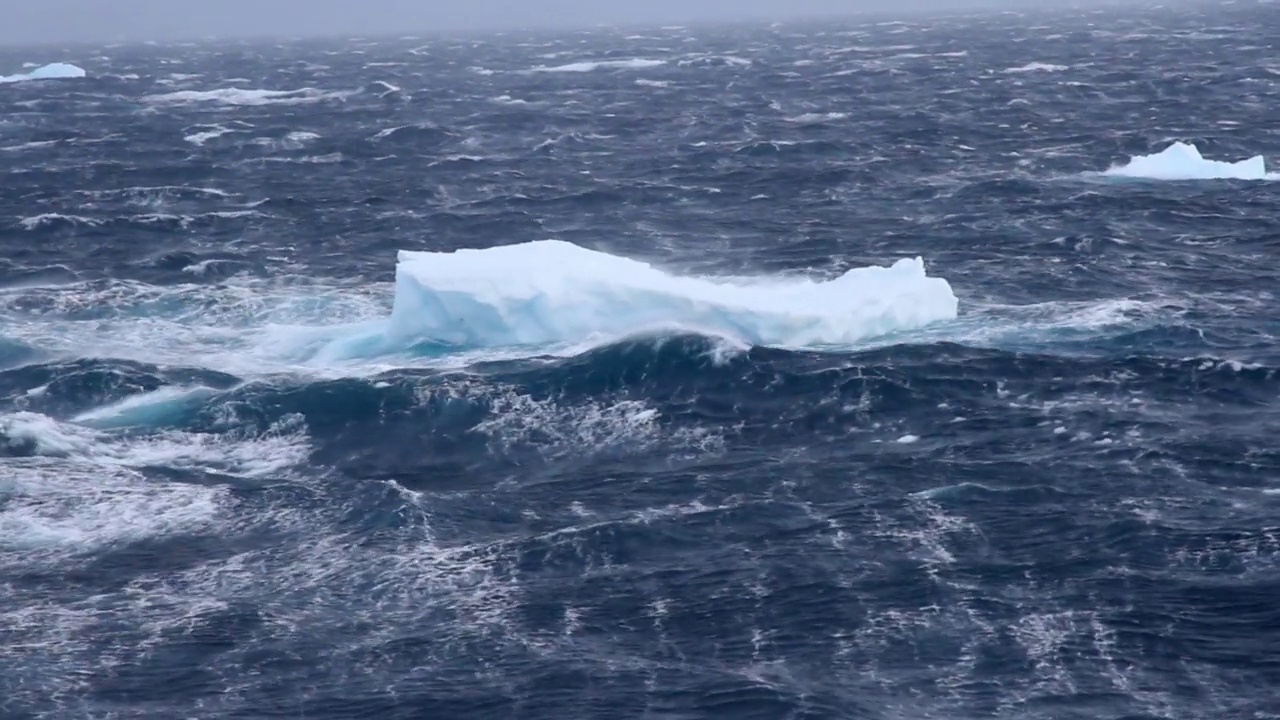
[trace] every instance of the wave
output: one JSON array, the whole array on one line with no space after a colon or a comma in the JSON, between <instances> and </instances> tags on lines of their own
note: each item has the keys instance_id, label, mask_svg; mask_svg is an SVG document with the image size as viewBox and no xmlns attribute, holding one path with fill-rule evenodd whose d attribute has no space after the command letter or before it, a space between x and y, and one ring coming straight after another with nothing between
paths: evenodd
<instances>
[{"instance_id":1,"label":"wave","mask_svg":"<svg viewBox=\"0 0 1280 720\"><path fill-rule=\"evenodd\" d=\"M188 90L145 96L144 101L154 104L180 104L213 103L235 106L284 105L313 103L328 99L345 97L346 93L328 92L312 88L304 88L296 90L275 90L232 88L223 88L214 90L200 91Z\"/></svg>"},{"instance_id":2,"label":"wave","mask_svg":"<svg viewBox=\"0 0 1280 720\"><path fill-rule=\"evenodd\" d=\"M30 231L46 227L71 226L81 225L90 226L100 225L103 221L97 219L80 216L57 213L46 213L38 215L19 219L19 225L24 229Z\"/></svg>"},{"instance_id":3,"label":"wave","mask_svg":"<svg viewBox=\"0 0 1280 720\"><path fill-rule=\"evenodd\" d=\"M41 140L39 141L31 141L9 146L0 146L0 151L5 152L22 152L30 150L39 150L54 147L64 140Z\"/></svg>"},{"instance_id":4,"label":"wave","mask_svg":"<svg viewBox=\"0 0 1280 720\"><path fill-rule=\"evenodd\" d=\"M1103 176L1161 180L1209 180L1214 179L1269 180L1280 179L1280 174L1266 172L1264 157L1260 155L1236 162L1229 162L1204 159L1195 144L1176 142L1157 154L1133 157L1123 166L1115 166L1103 172Z\"/></svg>"},{"instance_id":5,"label":"wave","mask_svg":"<svg viewBox=\"0 0 1280 720\"><path fill-rule=\"evenodd\" d=\"M26 231L81 227L92 228L107 226L121 227L168 228L186 229L194 225L203 226L215 224L219 221L266 217L264 213L254 210L239 209L235 210L212 211L194 215L182 215L166 213L148 213L106 218L101 217L97 218L57 213L48 213L19 219L18 224Z\"/></svg>"},{"instance_id":6,"label":"wave","mask_svg":"<svg viewBox=\"0 0 1280 720\"><path fill-rule=\"evenodd\" d=\"M705 67L744 67L752 65L753 61L748 59L735 56L725 55L705 55L705 54L679 60L678 65L682 67L686 66Z\"/></svg>"},{"instance_id":7,"label":"wave","mask_svg":"<svg viewBox=\"0 0 1280 720\"><path fill-rule=\"evenodd\" d=\"M4 513L0 513L0 566L11 564L18 555L29 560L32 553L85 553L100 547L206 531L215 526L220 515L235 504L231 485L279 478L307 461L310 448L305 428L296 417L283 419L264 432L203 433L169 430L137 436L112 433L61 421L33 411L0 414L0 457L4 458L5 476L0 482L5 499ZM155 482L155 473L192 472L195 482Z\"/></svg>"},{"instance_id":8,"label":"wave","mask_svg":"<svg viewBox=\"0 0 1280 720\"><path fill-rule=\"evenodd\" d=\"M920 328L932 323L957 317L957 300L946 280L927 277L922 258L901 259L890 267L856 268L831 281L776 277L735 278L685 277L669 274L642 262L586 249L563 241L540 241L480 250L459 250L451 253L400 251L397 265L395 299L387 333L392 343L427 342L466 348L574 343L626 336L657 328L684 328L733 337L751 344L804 347L846 346L871 337Z\"/></svg>"},{"instance_id":9,"label":"wave","mask_svg":"<svg viewBox=\"0 0 1280 720\"><path fill-rule=\"evenodd\" d=\"M824 113L812 112L785 118L786 122L798 124L816 124L831 121L843 120L848 118L850 114L843 112L833 112Z\"/></svg>"},{"instance_id":10,"label":"wave","mask_svg":"<svg viewBox=\"0 0 1280 720\"><path fill-rule=\"evenodd\" d=\"M73 274L32 276L1 291L0 365L12 367L44 362L71 363L108 358L117 363L201 368L205 374L159 377L154 369L135 378L132 371L107 383L120 391L98 392L98 372L85 374L57 364L62 381L47 375L0 377L0 392L16 397L53 381L40 400L24 400L24 407L71 418L123 400L123 395L165 386L226 388L237 382L279 378L369 378L388 372L477 372L496 363L533 367L580 357L615 346L669 344L691 334L711 344L707 355L725 357L769 348L846 359L849 352L955 343L969 347L1081 357L1134 350L1181 357L1214 351L1184 316L1185 302L1170 298L1057 301L1023 306L970 302L961 316L947 280L926 277L919 259L901 261L894 267L859 268L825 282L798 277L680 277L625 258L570 247L559 260L554 247L537 261L520 257L545 246L531 242L530 246L461 252L462 262L449 253L412 254L397 270L397 283L330 282L295 276L283 282L255 277L246 258L175 251L154 260L155 268L178 284L80 280ZM105 423L126 426L130 415L152 410L123 408ZM1237 359L1266 362L1268 358L1246 353Z\"/></svg>"},{"instance_id":11,"label":"wave","mask_svg":"<svg viewBox=\"0 0 1280 720\"><path fill-rule=\"evenodd\" d=\"M162 386L152 391L129 396L117 402L87 410L71 418L74 423L95 428L114 428L134 426L156 426L168 424L190 412L191 408L216 394L217 389L202 385L189 386Z\"/></svg>"},{"instance_id":12,"label":"wave","mask_svg":"<svg viewBox=\"0 0 1280 720\"><path fill-rule=\"evenodd\" d=\"M63 422L39 413L22 411L0 416L0 453L7 457L36 457L69 459L105 467L149 468L160 467L191 469L243 477L260 477L277 473L305 462L309 449L304 426L297 415L283 416L262 432L241 430L224 434L175 430L165 430L151 435L135 436L113 433L72 422Z\"/></svg>"},{"instance_id":13,"label":"wave","mask_svg":"<svg viewBox=\"0 0 1280 720\"><path fill-rule=\"evenodd\" d=\"M585 61L550 67L540 66L532 68L527 72L564 73L583 73L590 72L600 69L642 69L656 67L666 64L667 61L637 58L622 60Z\"/></svg>"},{"instance_id":14,"label":"wave","mask_svg":"<svg viewBox=\"0 0 1280 720\"><path fill-rule=\"evenodd\" d=\"M184 136L185 141L197 146L203 146L208 141L236 131L218 126L209 126L210 129L197 132Z\"/></svg>"},{"instance_id":15,"label":"wave","mask_svg":"<svg viewBox=\"0 0 1280 720\"><path fill-rule=\"evenodd\" d=\"M979 408L1005 404L989 392L991 378L1001 379L1013 407L1045 410L1063 423L1100 435L1115 418L1076 414L1073 404L1114 406L1116 412L1159 415L1160 398L1179 397L1192 384L1203 398L1233 404L1265 406L1273 395L1276 367L1207 356L1177 358L1140 354L1125 357L1082 357L970 347L949 342L879 348L844 356L766 348L732 349L694 334L622 341L568 357L528 362L484 362L464 372L398 369L365 378L310 379L278 377L221 388L177 377L157 389L111 394L85 410L37 397L23 411L0 415L0 456L11 458L58 458L140 468L177 464L210 473L248 477L300 465L417 468L462 462L528 463L542 458L620 457L661 446L665 452L703 452L730 442L771 442L769 435L792 428L855 424L868 413L887 423L862 429L878 442L909 444L945 433L955 418L948 406ZM1137 407L1125 399L1134 387L1153 399ZM405 443L417 444L423 452L398 458ZM237 455L229 447L243 441L258 446Z\"/></svg>"},{"instance_id":16,"label":"wave","mask_svg":"<svg viewBox=\"0 0 1280 720\"><path fill-rule=\"evenodd\" d=\"M87 74L85 70L77 66L66 63L51 63L25 73L6 76L0 76L0 84L10 84L29 81L57 79L71 79L84 78Z\"/></svg>"},{"instance_id":17,"label":"wave","mask_svg":"<svg viewBox=\"0 0 1280 720\"><path fill-rule=\"evenodd\" d=\"M382 129L369 138L370 142L393 141L421 146L427 145L436 148L456 139L457 135L448 129L428 123L416 123L418 124L401 125Z\"/></svg>"},{"instance_id":18,"label":"wave","mask_svg":"<svg viewBox=\"0 0 1280 720\"><path fill-rule=\"evenodd\" d=\"M388 82L380 80L374 80L365 87L366 92L381 98L402 93L402 88L398 86Z\"/></svg>"},{"instance_id":19,"label":"wave","mask_svg":"<svg viewBox=\"0 0 1280 720\"><path fill-rule=\"evenodd\" d=\"M1058 72L1068 70L1069 66L1040 62L1036 61L1022 66L1009 68L1003 71L1005 74L1020 74L1034 72Z\"/></svg>"}]
</instances>

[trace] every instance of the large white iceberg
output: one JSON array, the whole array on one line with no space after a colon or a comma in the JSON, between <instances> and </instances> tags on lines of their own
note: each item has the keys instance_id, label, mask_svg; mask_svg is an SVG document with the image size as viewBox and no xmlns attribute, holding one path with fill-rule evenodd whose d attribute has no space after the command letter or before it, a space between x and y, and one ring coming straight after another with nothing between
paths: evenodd
<instances>
[{"instance_id":1,"label":"large white iceberg","mask_svg":"<svg viewBox=\"0 0 1280 720\"><path fill-rule=\"evenodd\" d=\"M1266 173L1264 156L1258 155L1235 163L1204 159L1195 145L1181 142L1176 142L1162 151L1152 155L1133 157L1126 165L1113 167L1102 173L1109 176L1164 180L1199 180L1222 179L1259 180L1276 179Z\"/></svg>"},{"instance_id":2,"label":"large white iceberg","mask_svg":"<svg viewBox=\"0 0 1280 720\"><path fill-rule=\"evenodd\" d=\"M51 63L25 73L6 76L0 76L0 83L13 83L36 80L82 78L86 76L86 71L78 66L65 63Z\"/></svg>"},{"instance_id":3,"label":"large white iceberg","mask_svg":"<svg viewBox=\"0 0 1280 720\"><path fill-rule=\"evenodd\" d=\"M903 259L888 267L856 268L827 281L793 277L716 278L673 275L636 260L593 251L563 241L541 241L486 249L449 252L399 252L394 303L386 338L393 345L427 342L459 347L488 347L569 343L602 340L651 331L677 329L726 335L751 344L793 347L839 346L955 318L958 301L946 279L927 277L922 259Z\"/></svg>"}]
</instances>

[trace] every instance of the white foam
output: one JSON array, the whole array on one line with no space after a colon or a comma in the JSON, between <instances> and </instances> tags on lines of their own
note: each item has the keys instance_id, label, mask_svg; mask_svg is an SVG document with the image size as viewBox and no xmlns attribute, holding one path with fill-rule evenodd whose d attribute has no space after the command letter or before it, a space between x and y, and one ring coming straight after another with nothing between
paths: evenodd
<instances>
[{"instance_id":1,"label":"white foam","mask_svg":"<svg viewBox=\"0 0 1280 720\"><path fill-rule=\"evenodd\" d=\"M197 146L203 146L208 140L215 139L229 133L237 132L235 130L218 125L212 126L201 126L209 129L194 133L184 136L184 140Z\"/></svg>"},{"instance_id":2,"label":"white foam","mask_svg":"<svg viewBox=\"0 0 1280 720\"><path fill-rule=\"evenodd\" d=\"M307 131L291 131L283 138L260 137L253 140L253 144L278 151L289 151L302 149L308 143L321 138L319 134Z\"/></svg>"},{"instance_id":3,"label":"white foam","mask_svg":"<svg viewBox=\"0 0 1280 720\"><path fill-rule=\"evenodd\" d=\"M233 106L286 105L311 103L330 98L342 97L343 93L327 92L312 88L282 91L259 89L223 88L214 90L200 91L189 90L145 96L143 100L155 104L177 104L214 103Z\"/></svg>"},{"instance_id":4,"label":"white foam","mask_svg":"<svg viewBox=\"0 0 1280 720\"><path fill-rule=\"evenodd\" d=\"M298 417L286 417L262 435L254 436L241 432L215 434L168 430L140 437L121 436L77 422L62 423L39 413L20 412L0 417L0 441L12 451L25 450L25 454L35 457L64 459L115 468L166 467L216 472L243 477L260 477L278 474L305 461L309 449L304 427ZM102 410L83 413L81 419L120 420L124 413L133 413L132 421L141 421L143 414L150 413L153 419L164 413L162 403L209 396L209 389L181 389L173 391L163 389L141 395L135 400L127 399Z\"/></svg>"},{"instance_id":5,"label":"white foam","mask_svg":"<svg viewBox=\"0 0 1280 720\"><path fill-rule=\"evenodd\" d=\"M57 145L60 141L56 140L48 140L46 141L32 141L15 145L0 147L0 151L7 152L20 152L28 150L34 150L52 147Z\"/></svg>"},{"instance_id":6,"label":"white foam","mask_svg":"<svg viewBox=\"0 0 1280 720\"><path fill-rule=\"evenodd\" d=\"M244 478L277 477L304 462L309 451L305 428L298 417L286 417L262 435L234 432L219 434L166 431L144 436L122 436L71 423L62 423L38 413L21 412L0 416L0 443L23 456L0 459L0 490L7 500L0 509L0 568L12 560L29 561L29 551L65 549L79 553L104 544L190 531L211 525L229 499L227 489L184 483L157 483L141 473L148 467L167 467L226 474Z\"/></svg>"},{"instance_id":7,"label":"white foam","mask_svg":"<svg viewBox=\"0 0 1280 720\"><path fill-rule=\"evenodd\" d=\"M753 64L751 60L735 56L721 55L704 55L700 54L693 57L679 60L678 65L682 66L720 64L742 67L749 66Z\"/></svg>"},{"instance_id":8,"label":"white foam","mask_svg":"<svg viewBox=\"0 0 1280 720\"><path fill-rule=\"evenodd\" d=\"M23 218L18 222L24 229L30 231L48 226L52 226L62 223L91 226L100 225L102 221L86 217L56 213L45 213L37 216Z\"/></svg>"},{"instance_id":9,"label":"white foam","mask_svg":"<svg viewBox=\"0 0 1280 720\"><path fill-rule=\"evenodd\" d=\"M724 335L754 344L800 347L851 345L867 338L914 329L957 316L957 300L946 280L927 277L922 258L902 259L890 267L856 268L831 281L780 277L720 278L675 276L639 261L593 251L562 241L542 241L485 249L445 253L400 251L396 277L396 294L387 337L392 343L426 341L465 347L537 345L605 340L662 328L680 328Z\"/></svg>"},{"instance_id":10,"label":"white foam","mask_svg":"<svg viewBox=\"0 0 1280 720\"><path fill-rule=\"evenodd\" d=\"M292 339L306 332L323 332L336 324L384 320L391 309L391 285L332 284L312 282L296 277L266 282L247 277L230 277L215 286L197 283L156 286L131 281L52 283L42 286L0 288L0 314L7 337L60 357L109 357L147 362L202 366L250 378L273 373L301 371L323 375L328 368L303 365ZM101 308L101 312L84 316L84 308Z\"/></svg>"},{"instance_id":11,"label":"white foam","mask_svg":"<svg viewBox=\"0 0 1280 720\"><path fill-rule=\"evenodd\" d=\"M848 114L843 112L827 112L825 113L805 113L797 116L785 118L787 122L799 124L809 124L840 120L848 118Z\"/></svg>"},{"instance_id":12,"label":"white foam","mask_svg":"<svg viewBox=\"0 0 1280 720\"><path fill-rule=\"evenodd\" d=\"M5 76L0 76L0 84L8 84L20 82L39 80L84 78L87 74L85 70L75 65L64 63L52 63L32 70L28 72Z\"/></svg>"},{"instance_id":13,"label":"white foam","mask_svg":"<svg viewBox=\"0 0 1280 720\"><path fill-rule=\"evenodd\" d=\"M551 67L541 66L533 68L528 72L538 72L559 73L568 72L583 73L590 72L600 69L642 69L656 67L666 64L665 60L635 58L623 60L586 61Z\"/></svg>"},{"instance_id":14,"label":"white foam","mask_svg":"<svg viewBox=\"0 0 1280 720\"><path fill-rule=\"evenodd\" d=\"M514 387L496 385L490 382L471 383L461 381L444 388L420 388L418 401L425 404L442 395L455 399L465 398L489 406L488 418L474 426L470 431L486 438L491 452L499 454L534 449L547 459L569 456L581 458L594 452L610 452L622 449L629 453L639 453L659 446L669 456L686 451L707 451L722 447L723 436L702 428L672 428L664 426L658 410L641 401L566 403L551 398L537 399Z\"/></svg>"},{"instance_id":15,"label":"white foam","mask_svg":"<svg viewBox=\"0 0 1280 720\"><path fill-rule=\"evenodd\" d=\"M1069 66L1038 62L1031 62L1025 65L1004 70L1005 73L1012 74L1017 74L1033 72L1058 72L1067 70Z\"/></svg>"},{"instance_id":16,"label":"white foam","mask_svg":"<svg viewBox=\"0 0 1280 720\"><path fill-rule=\"evenodd\" d=\"M126 468L105 469L95 463L38 457L9 460L4 463L7 502L0 512L0 568L15 562L31 562L33 552L62 549L72 552L86 552L106 544L198 530L211 525L229 496L225 488L176 483L153 483L136 471Z\"/></svg>"},{"instance_id":17,"label":"white foam","mask_svg":"<svg viewBox=\"0 0 1280 720\"><path fill-rule=\"evenodd\" d=\"M1236 162L1229 162L1204 159L1195 145L1176 141L1162 152L1151 155L1133 157L1126 165L1113 167L1103 172L1106 176L1166 180L1202 180L1217 179L1270 180L1279 179L1280 175L1266 173L1264 156L1259 155Z\"/></svg>"},{"instance_id":18,"label":"white foam","mask_svg":"<svg viewBox=\"0 0 1280 720\"><path fill-rule=\"evenodd\" d=\"M51 418L37 413L21 412L11 415L0 416L0 439L9 449L14 450L25 447L31 454L43 456L58 457L77 455L89 455L92 451L93 437L87 433L68 431Z\"/></svg>"}]
</instances>

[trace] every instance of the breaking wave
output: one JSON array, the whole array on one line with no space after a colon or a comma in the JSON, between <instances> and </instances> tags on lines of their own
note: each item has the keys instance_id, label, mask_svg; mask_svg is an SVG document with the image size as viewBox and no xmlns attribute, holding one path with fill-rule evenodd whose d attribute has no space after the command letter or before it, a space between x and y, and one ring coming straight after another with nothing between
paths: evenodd
<instances>
[{"instance_id":1,"label":"breaking wave","mask_svg":"<svg viewBox=\"0 0 1280 720\"><path fill-rule=\"evenodd\" d=\"M667 61L639 58L622 60L585 61L550 67L544 66L539 66L531 69L530 72L565 73L583 73L590 72L600 69L642 69L656 67L666 64Z\"/></svg>"},{"instance_id":2,"label":"breaking wave","mask_svg":"<svg viewBox=\"0 0 1280 720\"><path fill-rule=\"evenodd\" d=\"M147 96L145 100L154 104L179 104L212 103L233 106L288 105L312 103L327 99L341 97L342 93L327 92L312 88L304 88L296 90L279 90L228 88L203 91L187 90Z\"/></svg>"}]
</instances>

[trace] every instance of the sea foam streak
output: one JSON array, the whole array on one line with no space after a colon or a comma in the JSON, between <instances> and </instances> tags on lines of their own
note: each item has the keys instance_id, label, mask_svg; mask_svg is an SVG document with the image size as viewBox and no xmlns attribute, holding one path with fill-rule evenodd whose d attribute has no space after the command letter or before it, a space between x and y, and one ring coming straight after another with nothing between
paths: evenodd
<instances>
[{"instance_id":1,"label":"sea foam streak","mask_svg":"<svg viewBox=\"0 0 1280 720\"><path fill-rule=\"evenodd\" d=\"M711 278L674 276L639 261L598 252L560 241L540 241L481 250L461 250L451 253L400 251L397 267L394 304L386 339L393 344L428 342L470 348L567 343L613 338L663 328L678 328L727 335L752 344L797 347L844 345L957 317L957 300L946 280L927 277L922 259L902 259L890 267L857 268L827 282L800 278Z\"/></svg>"},{"instance_id":2,"label":"sea foam streak","mask_svg":"<svg viewBox=\"0 0 1280 720\"><path fill-rule=\"evenodd\" d=\"M231 88L221 88L207 91L186 90L146 96L142 100L156 104L180 104L211 103L232 106L291 105L310 103L332 98L341 97L344 93L320 91L314 88L305 88L294 90L278 90Z\"/></svg>"},{"instance_id":3,"label":"sea foam streak","mask_svg":"<svg viewBox=\"0 0 1280 720\"><path fill-rule=\"evenodd\" d=\"M86 76L86 71L78 66L65 63L52 63L24 73L6 76L0 76L0 84L5 84L36 80L82 78Z\"/></svg>"},{"instance_id":4,"label":"sea foam streak","mask_svg":"<svg viewBox=\"0 0 1280 720\"><path fill-rule=\"evenodd\" d=\"M563 73L583 73L590 72L600 69L645 69L664 65L667 61L639 58L622 60L603 60L578 62L552 67L540 66L533 68L528 72Z\"/></svg>"},{"instance_id":5,"label":"sea foam streak","mask_svg":"<svg viewBox=\"0 0 1280 720\"><path fill-rule=\"evenodd\" d=\"M1195 145L1181 142L1176 142L1162 151L1152 155L1134 157L1126 165L1113 167L1102 173L1107 176L1165 180L1204 180L1215 179L1276 180L1280 175L1266 173L1264 156L1259 155L1237 162L1228 162L1204 159Z\"/></svg>"}]
</instances>

